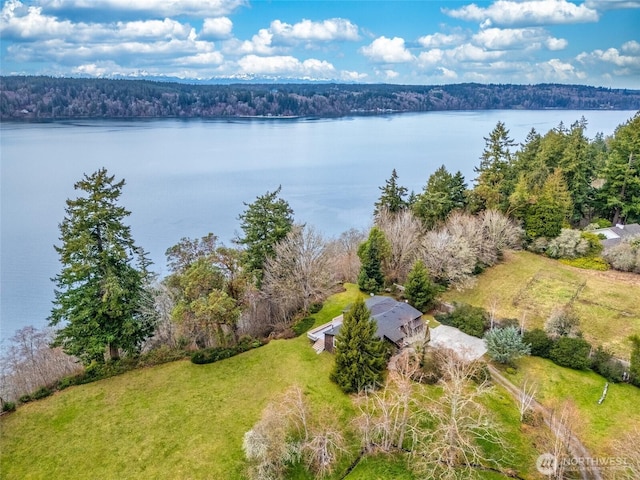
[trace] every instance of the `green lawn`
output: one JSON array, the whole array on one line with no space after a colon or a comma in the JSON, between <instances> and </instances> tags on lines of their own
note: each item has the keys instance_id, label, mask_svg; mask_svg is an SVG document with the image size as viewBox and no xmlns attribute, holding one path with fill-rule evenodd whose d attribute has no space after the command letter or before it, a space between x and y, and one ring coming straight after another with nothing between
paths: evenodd
<instances>
[{"instance_id":1,"label":"green lawn","mask_svg":"<svg viewBox=\"0 0 640 480\"><path fill-rule=\"evenodd\" d=\"M627 339L631 334L640 332L640 275L628 274L612 271L602 272L583 270L565 265L557 261L527 252L509 252L503 262L487 270L479 276L474 287L464 291L449 291L442 296L445 301L464 302L489 309L492 303L496 303L499 317L520 319L525 314L525 327L529 329L543 326L554 307L572 304L581 320L581 328L586 339L594 345L602 344L609 347L619 356L628 358L631 346Z\"/></svg>"},{"instance_id":2,"label":"green lawn","mask_svg":"<svg viewBox=\"0 0 640 480\"><path fill-rule=\"evenodd\" d=\"M611 446L613 441L620 438L635 426L640 425L640 389L627 384L610 384L606 400L599 406L597 402L602 394L606 379L590 371L578 371L558 366L548 360L537 357L525 357L518 361L519 368L516 374L504 373L514 384L521 385L525 378L538 385L537 400L549 408L560 405L565 400L569 400L575 404L580 416L580 424L575 426L576 433L593 455L612 455Z\"/></svg>"},{"instance_id":3,"label":"green lawn","mask_svg":"<svg viewBox=\"0 0 640 480\"><path fill-rule=\"evenodd\" d=\"M69 388L43 400L20 406L17 411L1 418L0 472L3 479L81 479L86 477L105 479L149 479L156 478L187 479L245 479L245 461L241 446L243 434L255 424L265 406L292 385L301 385L314 411L331 409L336 422L347 430L356 412L351 400L328 380L334 358L327 352L317 356L304 335L293 340L276 340L263 347L217 363L202 365L181 361L134 371L95 383ZM522 434L513 401L498 388L486 401L487 407L493 411L514 450L506 466L516 469L528 479L534 465L535 453L530 439ZM364 459L346 479L413 479L402 456L377 456ZM324 323L337 315L361 293L353 286L347 286L346 291L330 298L316 317L316 324ZM339 478L359 452L359 444L354 435L349 435L351 455L343 458L333 478ZM306 473L296 470L291 478L310 479ZM483 478L502 478L494 474L485 474Z\"/></svg>"}]
</instances>

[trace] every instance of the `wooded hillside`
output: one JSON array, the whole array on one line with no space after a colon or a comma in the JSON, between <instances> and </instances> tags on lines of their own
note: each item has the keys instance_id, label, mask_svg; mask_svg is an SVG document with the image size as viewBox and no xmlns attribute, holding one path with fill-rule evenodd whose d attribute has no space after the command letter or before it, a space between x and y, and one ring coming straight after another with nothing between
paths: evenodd
<instances>
[{"instance_id":1,"label":"wooded hillside","mask_svg":"<svg viewBox=\"0 0 640 480\"><path fill-rule=\"evenodd\" d=\"M240 117L245 116L341 116L348 115L456 110L519 109L607 109L640 110L640 91L573 85L548 84L534 85L499 85L461 84L437 86L318 84L249 84L215 85L173 83L142 80L125 80L37 77L0 77L0 118L6 120L28 119L176 117L189 118Z\"/></svg>"}]
</instances>

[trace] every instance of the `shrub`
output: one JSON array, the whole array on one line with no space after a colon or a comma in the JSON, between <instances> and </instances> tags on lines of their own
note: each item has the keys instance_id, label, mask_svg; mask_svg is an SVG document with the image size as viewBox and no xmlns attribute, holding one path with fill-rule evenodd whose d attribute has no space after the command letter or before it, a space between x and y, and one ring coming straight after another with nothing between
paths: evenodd
<instances>
[{"instance_id":1,"label":"shrub","mask_svg":"<svg viewBox=\"0 0 640 480\"><path fill-rule=\"evenodd\" d=\"M503 328L495 328L489 331L485 334L484 338L489 356L497 362L503 364L510 363L516 359L529 354L530 352L530 346L524 343L519 331L517 327L510 326Z\"/></svg>"},{"instance_id":2,"label":"shrub","mask_svg":"<svg viewBox=\"0 0 640 480\"><path fill-rule=\"evenodd\" d=\"M580 231L569 229L562 229L559 236L550 240L545 252L549 257L556 258L575 258L586 255L589 251L590 245L589 241L583 238Z\"/></svg>"},{"instance_id":3,"label":"shrub","mask_svg":"<svg viewBox=\"0 0 640 480\"><path fill-rule=\"evenodd\" d=\"M623 381L623 376L626 369L622 363L614 358L611 352L602 346L598 346L598 347L591 357L591 368L597 373L601 375L611 382L617 383Z\"/></svg>"},{"instance_id":4,"label":"shrub","mask_svg":"<svg viewBox=\"0 0 640 480\"><path fill-rule=\"evenodd\" d=\"M232 347L216 347L199 350L193 353L191 357L192 364L206 364L213 363L217 361L229 358L254 348L257 348L263 345L262 341L249 337L242 337L236 346Z\"/></svg>"},{"instance_id":5,"label":"shrub","mask_svg":"<svg viewBox=\"0 0 640 480\"><path fill-rule=\"evenodd\" d=\"M568 306L560 307L554 309L545 324L545 330L552 338L563 337L575 337L579 335L579 326L580 322L579 318L573 309Z\"/></svg>"},{"instance_id":6,"label":"shrub","mask_svg":"<svg viewBox=\"0 0 640 480\"><path fill-rule=\"evenodd\" d=\"M531 349L531 355L549 359L550 350L553 345L553 341L544 330L538 328L530 331L525 331L523 335L523 342L530 345Z\"/></svg>"},{"instance_id":7,"label":"shrub","mask_svg":"<svg viewBox=\"0 0 640 480\"><path fill-rule=\"evenodd\" d=\"M19 397L19 402L24 404L29 402L33 400L32 399L31 395L27 394L26 394Z\"/></svg>"},{"instance_id":8,"label":"shrub","mask_svg":"<svg viewBox=\"0 0 640 480\"><path fill-rule=\"evenodd\" d=\"M591 363L589 357L591 346L587 341L581 338L560 337L555 342L550 351L550 359L558 365L578 370L584 370L589 368Z\"/></svg>"},{"instance_id":9,"label":"shrub","mask_svg":"<svg viewBox=\"0 0 640 480\"><path fill-rule=\"evenodd\" d=\"M314 325L315 321L314 317L307 316L303 318L295 324L293 325L292 329L295 334L295 336L299 336L305 333Z\"/></svg>"},{"instance_id":10,"label":"shrub","mask_svg":"<svg viewBox=\"0 0 640 480\"><path fill-rule=\"evenodd\" d=\"M37 390L31 395L32 399L37 400L50 396L53 392L50 388L44 386L42 387L41 387Z\"/></svg>"},{"instance_id":11,"label":"shrub","mask_svg":"<svg viewBox=\"0 0 640 480\"><path fill-rule=\"evenodd\" d=\"M419 379L424 383L431 384L435 384L439 382L443 376L442 366L441 363L442 357L438 354L436 349L432 348L425 349L421 358L420 367L421 372Z\"/></svg>"},{"instance_id":12,"label":"shrub","mask_svg":"<svg viewBox=\"0 0 640 480\"><path fill-rule=\"evenodd\" d=\"M603 252L603 256L615 270L625 271L640 273L640 236L635 236L627 239Z\"/></svg>"},{"instance_id":13,"label":"shrub","mask_svg":"<svg viewBox=\"0 0 640 480\"><path fill-rule=\"evenodd\" d=\"M309 313L312 314L318 313L322 308L323 306L322 302L314 302L316 303L312 303L309 308Z\"/></svg>"},{"instance_id":14,"label":"shrub","mask_svg":"<svg viewBox=\"0 0 640 480\"><path fill-rule=\"evenodd\" d=\"M16 407L16 406L15 402L4 402L2 406L2 412L11 412L15 411Z\"/></svg>"},{"instance_id":15,"label":"shrub","mask_svg":"<svg viewBox=\"0 0 640 480\"><path fill-rule=\"evenodd\" d=\"M436 320L443 324L455 327L468 334L480 338L489 327L489 317L487 313L483 308L474 306L467 304L456 304L453 311L449 313L435 315Z\"/></svg>"},{"instance_id":16,"label":"shrub","mask_svg":"<svg viewBox=\"0 0 640 480\"><path fill-rule=\"evenodd\" d=\"M606 271L610 268L608 263L604 259L600 257L581 257L583 258L569 259L561 259L560 262L564 264L578 268L590 270L602 271Z\"/></svg>"}]
</instances>

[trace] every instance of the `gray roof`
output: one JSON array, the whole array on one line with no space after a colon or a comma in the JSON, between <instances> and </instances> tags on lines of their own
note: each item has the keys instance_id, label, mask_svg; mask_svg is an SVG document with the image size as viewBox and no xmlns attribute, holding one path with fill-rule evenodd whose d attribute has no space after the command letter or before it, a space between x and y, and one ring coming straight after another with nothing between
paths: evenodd
<instances>
[{"instance_id":1,"label":"gray roof","mask_svg":"<svg viewBox=\"0 0 640 480\"><path fill-rule=\"evenodd\" d=\"M624 238L640 235L640 224L634 223L636 224L618 225L607 228L595 230L594 233L603 233L607 238L601 241L604 248L609 248L619 244Z\"/></svg>"},{"instance_id":2,"label":"gray roof","mask_svg":"<svg viewBox=\"0 0 640 480\"><path fill-rule=\"evenodd\" d=\"M407 303L397 301L390 297L378 296L374 296L367 299L365 303L377 325L377 336L381 338L386 338L397 344L404 339L406 335L400 328L409 324L413 321L421 318L422 313ZM340 324L329 331L325 332L325 335L337 335L341 326Z\"/></svg>"}]
</instances>

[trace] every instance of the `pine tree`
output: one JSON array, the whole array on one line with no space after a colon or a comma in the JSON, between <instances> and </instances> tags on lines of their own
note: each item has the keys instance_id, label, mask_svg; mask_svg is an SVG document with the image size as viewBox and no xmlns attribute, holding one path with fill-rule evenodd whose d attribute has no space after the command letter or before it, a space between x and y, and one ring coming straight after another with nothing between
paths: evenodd
<instances>
[{"instance_id":1,"label":"pine tree","mask_svg":"<svg viewBox=\"0 0 640 480\"><path fill-rule=\"evenodd\" d=\"M424 313L431 309L434 305L435 299L439 290L436 284L430 278L428 270L422 261L418 260L414 265L408 276L405 286L405 295L411 305L417 309Z\"/></svg>"},{"instance_id":2,"label":"pine tree","mask_svg":"<svg viewBox=\"0 0 640 480\"><path fill-rule=\"evenodd\" d=\"M366 388L375 388L382 383L383 373L386 366L386 358L384 344L376 335L377 327L363 299L359 298L344 315L344 321L336 338L335 359L335 365L330 377L346 393L359 392Z\"/></svg>"},{"instance_id":3,"label":"pine tree","mask_svg":"<svg viewBox=\"0 0 640 480\"><path fill-rule=\"evenodd\" d=\"M529 206L525 219L525 230L527 235L533 239L540 237L553 238L557 237L561 232L562 226L567 220L573 207L568 189L561 170L558 169L551 175L547 179L535 203Z\"/></svg>"},{"instance_id":4,"label":"pine tree","mask_svg":"<svg viewBox=\"0 0 640 480\"><path fill-rule=\"evenodd\" d=\"M391 176L386 182L384 187L378 187L381 191L381 195L378 201L375 203L374 216L377 216L380 211L385 208L392 213L396 213L408 207L408 202L404 199L407 195L407 188L397 184L398 176L396 170L393 169Z\"/></svg>"},{"instance_id":5,"label":"pine tree","mask_svg":"<svg viewBox=\"0 0 640 480\"><path fill-rule=\"evenodd\" d=\"M373 227L370 232L368 239L360 245L357 252L361 262L361 267L358 279L358 284L361 290L371 293L376 293L381 290L384 285L384 277L382 267L383 262L390 252L390 246L382 230L377 227Z\"/></svg>"},{"instance_id":6,"label":"pine tree","mask_svg":"<svg viewBox=\"0 0 640 480\"><path fill-rule=\"evenodd\" d=\"M257 286L260 286L262 278L262 271L266 257L273 257L275 245L285 237L293 227L293 211L290 207L288 202L279 197L281 186L273 192L268 192L258 198L251 204L245 204L248 208L239 217L244 236L237 239L237 243L245 246L245 265L248 271L254 274Z\"/></svg>"},{"instance_id":7,"label":"pine tree","mask_svg":"<svg viewBox=\"0 0 640 480\"><path fill-rule=\"evenodd\" d=\"M150 263L146 258L144 251L135 245L130 230L122 221L131 213L117 204L125 181L114 182L114 176L108 176L106 169L101 169L77 182L73 187L87 194L74 200L67 200L66 215L60 227L62 245L55 247L63 266L61 271L54 279L56 286L54 306L50 319L50 326L65 325L56 333L55 344L62 347L66 353L79 357L86 364L96 361L103 362L107 348L111 359L118 359L120 350L133 354L144 340L152 333L155 319L149 307L151 300L146 287L151 277L147 269Z\"/></svg>"}]
</instances>

